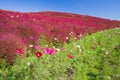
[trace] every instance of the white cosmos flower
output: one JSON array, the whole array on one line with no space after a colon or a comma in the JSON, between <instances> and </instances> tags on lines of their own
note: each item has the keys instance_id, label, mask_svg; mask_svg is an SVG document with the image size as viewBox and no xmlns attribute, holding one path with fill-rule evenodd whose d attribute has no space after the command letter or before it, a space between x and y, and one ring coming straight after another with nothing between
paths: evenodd
<instances>
[{"instance_id":1,"label":"white cosmos flower","mask_svg":"<svg viewBox=\"0 0 120 80\"><path fill-rule=\"evenodd\" d=\"M80 48L80 45L76 45L77 48Z\"/></svg>"},{"instance_id":2,"label":"white cosmos flower","mask_svg":"<svg viewBox=\"0 0 120 80\"><path fill-rule=\"evenodd\" d=\"M55 46L51 46L54 48L55 50Z\"/></svg>"},{"instance_id":3,"label":"white cosmos flower","mask_svg":"<svg viewBox=\"0 0 120 80\"><path fill-rule=\"evenodd\" d=\"M66 37L66 41L67 40L70 38Z\"/></svg>"},{"instance_id":4,"label":"white cosmos flower","mask_svg":"<svg viewBox=\"0 0 120 80\"><path fill-rule=\"evenodd\" d=\"M12 15L9 17L13 18L15 16Z\"/></svg>"},{"instance_id":5,"label":"white cosmos flower","mask_svg":"<svg viewBox=\"0 0 120 80\"><path fill-rule=\"evenodd\" d=\"M57 48L55 49L59 52L61 50Z\"/></svg>"},{"instance_id":6,"label":"white cosmos flower","mask_svg":"<svg viewBox=\"0 0 120 80\"><path fill-rule=\"evenodd\" d=\"M80 52L83 50L79 49Z\"/></svg>"},{"instance_id":7,"label":"white cosmos flower","mask_svg":"<svg viewBox=\"0 0 120 80\"><path fill-rule=\"evenodd\" d=\"M75 40L77 40L77 37L74 37Z\"/></svg>"},{"instance_id":8,"label":"white cosmos flower","mask_svg":"<svg viewBox=\"0 0 120 80\"><path fill-rule=\"evenodd\" d=\"M47 47L48 47L48 45L44 45Z\"/></svg>"},{"instance_id":9,"label":"white cosmos flower","mask_svg":"<svg viewBox=\"0 0 120 80\"><path fill-rule=\"evenodd\" d=\"M19 16L20 15L15 16L18 18Z\"/></svg>"},{"instance_id":10,"label":"white cosmos flower","mask_svg":"<svg viewBox=\"0 0 120 80\"><path fill-rule=\"evenodd\" d=\"M72 35L73 33L74 32L70 32L69 35Z\"/></svg>"},{"instance_id":11,"label":"white cosmos flower","mask_svg":"<svg viewBox=\"0 0 120 80\"><path fill-rule=\"evenodd\" d=\"M57 41L57 38L54 38L55 41Z\"/></svg>"},{"instance_id":12,"label":"white cosmos flower","mask_svg":"<svg viewBox=\"0 0 120 80\"><path fill-rule=\"evenodd\" d=\"M33 47L35 45L29 45L29 47Z\"/></svg>"},{"instance_id":13,"label":"white cosmos flower","mask_svg":"<svg viewBox=\"0 0 120 80\"><path fill-rule=\"evenodd\" d=\"M80 35L78 35L79 38L83 36L81 33Z\"/></svg>"},{"instance_id":14,"label":"white cosmos flower","mask_svg":"<svg viewBox=\"0 0 120 80\"><path fill-rule=\"evenodd\" d=\"M37 19L33 18L33 22L34 21Z\"/></svg>"},{"instance_id":15,"label":"white cosmos flower","mask_svg":"<svg viewBox=\"0 0 120 80\"><path fill-rule=\"evenodd\" d=\"M27 65L30 66L31 64L32 63L28 62Z\"/></svg>"},{"instance_id":16,"label":"white cosmos flower","mask_svg":"<svg viewBox=\"0 0 120 80\"><path fill-rule=\"evenodd\" d=\"M105 52L105 54L109 54L109 52Z\"/></svg>"},{"instance_id":17,"label":"white cosmos flower","mask_svg":"<svg viewBox=\"0 0 120 80\"><path fill-rule=\"evenodd\" d=\"M105 50L105 48L102 48L102 50Z\"/></svg>"}]
</instances>

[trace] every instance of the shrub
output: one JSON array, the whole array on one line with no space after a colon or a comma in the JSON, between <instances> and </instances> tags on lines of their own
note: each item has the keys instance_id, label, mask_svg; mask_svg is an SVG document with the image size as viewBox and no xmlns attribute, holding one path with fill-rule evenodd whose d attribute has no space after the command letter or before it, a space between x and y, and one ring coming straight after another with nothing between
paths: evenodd
<instances>
[{"instance_id":1,"label":"shrub","mask_svg":"<svg viewBox=\"0 0 120 80\"><path fill-rule=\"evenodd\" d=\"M21 39L17 36L15 34L9 33L2 33L4 34L0 34L0 58L6 59L6 61L10 63L14 62L15 49L18 48L22 48L26 45L22 44L22 43Z\"/></svg>"}]
</instances>

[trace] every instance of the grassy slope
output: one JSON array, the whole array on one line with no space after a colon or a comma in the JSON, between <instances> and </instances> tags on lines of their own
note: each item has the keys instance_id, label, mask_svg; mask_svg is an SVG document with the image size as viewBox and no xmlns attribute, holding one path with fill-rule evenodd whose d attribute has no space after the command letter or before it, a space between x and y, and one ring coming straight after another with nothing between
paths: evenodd
<instances>
[{"instance_id":1,"label":"grassy slope","mask_svg":"<svg viewBox=\"0 0 120 80\"><path fill-rule=\"evenodd\" d=\"M120 28L118 29L113 29L106 31L98 32L94 34L90 35L88 35L84 38L79 39L77 42L71 39L71 41L64 45L65 50L56 53L52 56L47 55L43 54L43 56L39 59L37 59L34 55L32 56L27 57L23 59L20 59L18 58L16 63L11 67L9 68L7 68L3 65L0 69L0 80L3 80L3 78L7 80L50 80L70 80L71 78L74 80L119 80L120 76L120 33ZM69 53L70 54L74 57L71 59L70 59L67 57ZM31 53L28 51L26 51L26 53Z\"/></svg>"},{"instance_id":2,"label":"grassy slope","mask_svg":"<svg viewBox=\"0 0 120 80\"><path fill-rule=\"evenodd\" d=\"M77 80L79 75L79 78L85 80L89 78L94 80L98 79L99 80L118 80L120 77L120 29L112 29L114 30L105 31L96 33L91 36L89 36L89 35L84 38L80 40L76 43L70 44L72 46L66 45L66 48L70 49L71 51L72 49L75 54L73 54L75 58L75 61L77 61L74 65L79 67L77 69L76 67L75 75L78 75L74 78L76 79L77 77ZM82 51L78 52L76 47L72 47L75 45L73 44L77 44L81 46L81 50ZM78 64L75 64L77 63L78 61Z\"/></svg>"}]
</instances>

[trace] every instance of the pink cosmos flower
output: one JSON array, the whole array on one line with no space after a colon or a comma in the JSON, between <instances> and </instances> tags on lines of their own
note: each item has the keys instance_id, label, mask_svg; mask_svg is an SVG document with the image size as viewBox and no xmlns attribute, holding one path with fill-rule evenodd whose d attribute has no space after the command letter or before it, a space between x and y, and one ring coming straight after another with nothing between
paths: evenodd
<instances>
[{"instance_id":1,"label":"pink cosmos flower","mask_svg":"<svg viewBox=\"0 0 120 80\"><path fill-rule=\"evenodd\" d=\"M54 38L55 41L57 41L57 38Z\"/></svg>"},{"instance_id":2,"label":"pink cosmos flower","mask_svg":"<svg viewBox=\"0 0 120 80\"><path fill-rule=\"evenodd\" d=\"M19 54L23 54L24 53L23 49L18 48L14 51Z\"/></svg>"},{"instance_id":3,"label":"pink cosmos flower","mask_svg":"<svg viewBox=\"0 0 120 80\"><path fill-rule=\"evenodd\" d=\"M22 45L26 45L24 44L26 43L24 39L21 40Z\"/></svg>"},{"instance_id":4,"label":"pink cosmos flower","mask_svg":"<svg viewBox=\"0 0 120 80\"><path fill-rule=\"evenodd\" d=\"M77 37L74 37L75 40L77 40Z\"/></svg>"},{"instance_id":5,"label":"pink cosmos flower","mask_svg":"<svg viewBox=\"0 0 120 80\"><path fill-rule=\"evenodd\" d=\"M32 40L35 39L31 36L28 37Z\"/></svg>"},{"instance_id":6,"label":"pink cosmos flower","mask_svg":"<svg viewBox=\"0 0 120 80\"><path fill-rule=\"evenodd\" d=\"M40 47L38 45L34 45L34 48L37 49Z\"/></svg>"},{"instance_id":7,"label":"pink cosmos flower","mask_svg":"<svg viewBox=\"0 0 120 80\"><path fill-rule=\"evenodd\" d=\"M71 59L74 57L70 54L68 54L68 58Z\"/></svg>"},{"instance_id":8,"label":"pink cosmos flower","mask_svg":"<svg viewBox=\"0 0 120 80\"><path fill-rule=\"evenodd\" d=\"M61 51L64 51L64 48L60 48Z\"/></svg>"}]
</instances>

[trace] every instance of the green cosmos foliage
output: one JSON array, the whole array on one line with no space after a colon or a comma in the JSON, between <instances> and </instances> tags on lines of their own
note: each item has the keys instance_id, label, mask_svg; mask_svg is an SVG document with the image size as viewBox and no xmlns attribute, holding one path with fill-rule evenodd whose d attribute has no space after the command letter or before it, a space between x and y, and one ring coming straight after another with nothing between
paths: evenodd
<instances>
[{"instance_id":1,"label":"green cosmos foliage","mask_svg":"<svg viewBox=\"0 0 120 80\"><path fill-rule=\"evenodd\" d=\"M63 47L65 49L62 51L55 52L53 56L47 55L42 52L44 54L38 59L34 54L35 51L29 51L29 49L25 50L25 54L32 54L27 56L21 57L17 56L16 61L12 66L10 66L5 63L0 65L0 80L119 80L120 78L120 28L115 28L117 29L112 29L95 33L96 34L88 35L84 36L86 37L82 37L76 41L74 38L70 38L70 40L66 43L65 43ZM68 54L72 55L72 58L68 58ZM43 41L43 44L46 44L46 42L44 43Z\"/></svg>"}]
</instances>

